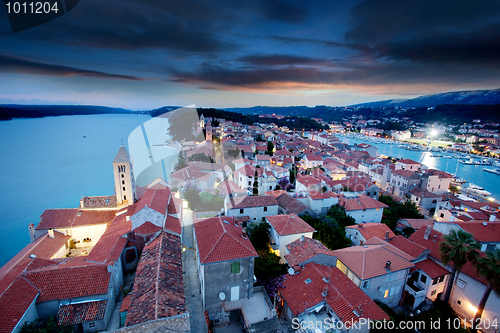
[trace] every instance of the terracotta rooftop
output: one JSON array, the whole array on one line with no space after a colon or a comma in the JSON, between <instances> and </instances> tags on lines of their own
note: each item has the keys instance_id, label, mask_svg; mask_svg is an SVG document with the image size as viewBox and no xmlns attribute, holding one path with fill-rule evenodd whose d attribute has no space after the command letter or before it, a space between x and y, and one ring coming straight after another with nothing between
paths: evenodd
<instances>
[{"instance_id":1,"label":"terracotta rooftop","mask_svg":"<svg viewBox=\"0 0 500 333\"><path fill-rule=\"evenodd\" d=\"M272 226L277 233L281 236L313 232L317 231L294 213L291 214L267 216L266 219Z\"/></svg>"},{"instance_id":2,"label":"terracotta rooftop","mask_svg":"<svg viewBox=\"0 0 500 333\"><path fill-rule=\"evenodd\" d=\"M368 209L385 208L389 206L379 201L367 196L361 193L357 198L348 198L344 197L339 200L339 204L344 207L348 211L352 211L357 210Z\"/></svg>"},{"instance_id":3,"label":"terracotta rooftop","mask_svg":"<svg viewBox=\"0 0 500 333\"><path fill-rule=\"evenodd\" d=\"M62 305L59 308L57 316L58 324L62 326L74 325L79 324L85 322L89 322L103 319L104 317L107 304L107 300L100 300L102 301L97 301L81 303Z\"/></svg>"},{"instance_id":4,"label":"terracotta rooftop","mask_svg":"<svg viewBox=\"0 0 500 333\"><path fill-rule=\"evenodd\" d=\"M430 225L432 228L434 224L434 220L430 219L411 219L403 218L399 220L403 220L407 222L412 228L416 230L422 227L427 227L427 225Z\"/></svg>"},{"instance_id":5,"label":"terracotta rooftop","mask_svg":"<svg viewBox=\"0 0 500 333\"><path fill-rule=\"evenodd\" d=\"M182 271L182 261L180 237L169 233L162 232L159 236L147 243L141 255L137 269L134 286L125 326L130 326L148 321L175 316L187 312Z\"/></svg>"},{"instance_id":6,"label":"terracotta rooftop","mask_svg":"<svg viewBox=\"0 0 500 333\"><path fill-rule=\"evenodd\" d=\"M402 160L397 161L402 163L405 164L421 164L417 162L410 159L400 159Z\"/></svg>"},{"instance_id":7,"label":"terracotta rooftop","mask_svg":"<svg viewBox=\"0 0 500 333\"><path fill-rule=\"evenodd\" d=\"M194 226L200 261L202 264L206 264L215 262L248 258L257 256L257 252L251 243L248 237L242 235L242 228L237 222L236 226L234 217L223 216L225 217L219 217L209 218L194 224Z\"/></svg>"},{"instance_id":8,"label":"terracotta rooftop","mask_svg":"<svg viewBox=\"0 0 500 333\"><path fill-rule=\"evenodd\" d=\"M500 243L500 226L498 225L500 222L480 221L471 221L467 222L453 222L465 231L473 235L473 238L478 242L496 242Z\"/></svg>"},{"instance_id":9,"label":"terracotta rooftop","mask_svg":"<svg viewBox=\"0 0 500 333\"><path fill-rule=\"evenodd\" d=\"M396 237L396 236L385 223L364 223L356 225L348 226L345 228L351 229L355 229L367 240L373 237L377 237L384 240L387 234L389 239Z\"/></svg>"},{"instance_id":10,"label":"terracotta rooftop","mask_svg":"<svg viewBox=\"0 0 500 333\"><path fill-rule=\"evenodd\" d=\"M86 296L106 294L108 290L110 275L105 265L87 266L71 267L60 270L59 265L39 270L27 272L23 273L24 277L40 290L40 294L37 300L37 303L53 300L61 300Z\"/></svg>"},{"instance_id":11,"label":"terracotta rooftop","mask_svg":"<svg viewBox=\"0 0 500 333\"><path fill-rule=\"evenodd\" d=\"M114 218L117 210L79 210L73 222L72 227L76 227L83 226L99 224L105 224L111 222Z\"/></svg>"},{"instance_id":12,"label":"terracotta rooftop","mask_svg":"<svg viewBox=\"0 0 500 333\"><path fill-rule=\"evenodd\" d=\"M390 251L383 245L363 245L361 246L354 246L333 251L340 261L362 280L364 280L389 273L409 268L415 266L410 261L399 256ZM390 260L390 270L386 269L386 262Z\"/></svg>"},{"instance_id":13,"label":"terracotta rooftop","mask_svg":"<svg viewBox=\"0 0 500 333\"><path fill-rule=\"evenodd\" d=\"M71 227L75 219L79 209L46 209L39 218L41 218L36 228L36 230L54 228L52 229L61 228L67 228Z\"/></svg>"},{"instance_id":14,"label":"terracotta rooftop","mask_svg":"<svg viewBox=\"0 0 500 333\"><path fill-rule=\"evenodd\" d=\"M405 252L406 253L415 258L417 258L421 255L426 251L426 248L400 235L399 235L389 241L390 244Z\"/></svg>"},{"instance_id":15,"label":"terracotta rooftop","mask_svg":"<svg viewBox=\"0 0 500 333\"><path fill-rule=\"evenodd\" d=\"M4 289L0 295L0 332L12 332L33 302L39 293L39 290L32 285L32 284L22 277L16 277L16 279L9 285L7 289Z\"/></svg>"},{"instance_id":16,"label":"terracotta rooftop","mask_svg":"<svg viewBox=\"0 0 500 333\"><path fill-rule=\"evenodd\" d=\"M378 320L389 319L389 316L377 306L375 302L371 299L345 275L337 267L331 267L314 263L307 263L299 274L291 275L286 275L286 279L283 283L284 287L279 290L280 293L289 306L295 316L326 301L342 322L357 322L361 318L368 318L374 320ZM327 292L326 298L322 293L326 290ZM306 280L310 282L306 284Z\"/></svg>"},{"instance_id":17,"label":"terracotta rooftop","mask_svg":"<svg viewBox=\"0 0 500 333\"><path fill-rule=\"evenodd\" d=\"M296 214L300 214L309 208L305 205L305 204L293 197L287 193L284 193L276 199L277 202L279 206L283 208L287 214L293 213Z\"/></svg>"},{"instance_id":18,"label":"terracotta rooftop","mask_svg":"<svg viewBox=\"0 0 500 333\"><path fill-rule=\"evenodd\" d=\"M400 169L392 171L392 174L395 175L401 176L402 177L409 178L417 171L407 170Z\"/></svg>"},{"instance_id":19,"label":"terracotta rooftop","mask_svg":"<svg viewBox=\"0 0 500 333\"><path fill-rule=\"evenodd\" d=\"M301 183L302 184L307 187L321 183L321 181L314 177L307 175L305 176L298 176L296 180L296 181Z\"/></svg>"},{"instance_id":20,"label":"terracotta rooftop","mask_svg":"<svg viewBox=\"0 0 500 333\"><path fill-rule=\"evenodd\" d=\"M143 196L141 198L136 204L134 214L138 212L146 206L166 216L167 209L170 193L170 188L161 184L157 184L152 187L147 189Z\"/></svg>"},{"instance_id":21,"label":"terracotta rooftop","mask_svg":"<svg viewBox=\"0 0 500 333\"><path fill-rule=\"evenodd\" d=\"M443 241L443 234L438 231L431 229L431 233L428 239L424 239L425 229L426 231L427 227L421 227L411 235L408 239L430 250L430 255L437 260L441 260L441 256L439 250L439 243Z\"/></svg>"},{"instance_id":22,"label":"terracotta rooftop","mask_svg":"<svg viewBox=\"0 0 500 333\"><path fill-rule=\"evenodd\" d=\"M153 234L162 230L162 227L156 225L149 221L147 221L145 222L133 230L135 234L146 235L148 235Z\"/></svg>"},{"instance_id":23,"label":"terracotta rooftop","mask_svg":"<svg viewBox=\"0 0 500 333\"><path fill-rule=\"evenodd\" d=\"M411 190L410 189L410 193L420 198L440 198L441 196L428 191L417 187L416 187Z\"/></svg>"},{"instance_id":24,"label":"terracotta rooftop","mask_svg":"<svg viewBox=\"0 0 500 333\"><path fill-rule=\"evenodd\" d=\"M319 254L323 254L333 256L333 252L330 250L318 240L307 237L304 237L304 239L299 239L293 242L286 245L286 247L289 253L284 256L289 266L292 267L299 265L305 261Z\"/></svg>"},{"instance_id":25,"label":"terracotta rooftop","mask_svg":"<svg viewBox=\"0 0 500 333\"><path fill-rule=\"evenodd\" d=\"M117 260L121 254L127 242L127 238L121 238L132 230L131 221L127 221L126 217L130 213L125 213L115 217L92 250L86 258L87 260L95 262L104 263ZM134 209L133 206L129 211Z\"/></svg>"},{"instance_id":26,"label":"terracotta rooftop","mask_svg":"<svg viewBox=\"0 0 500 333\"><path fill-rule=\"evenodd\" d=\"M170 215L168 215L165 222L165 229L169 230L176 233L180 235L182 232L182 228L180 219Z\"/></svg>"},{"instance_id":27,"label":"terracotta rooftop","mask_svg":"<svg viewBox=\"0 0 500 333\"><path fill-rule=\"evenodd\" d=\"M424 272L432 279L439 278L437 277L443 276L450 273L450 272L437 263L430 259L425 259L425 260L415 263L415 267L417 270L421 270Z\"/></svg>"},{"instance_id":28,"label":"terracotta rooftop","mask_svg":"<svg viewBox=\"0 0 500 333\"><path fill-rule=\"evenodd\" d=\"M231 203L228 203L228 209L236 209L256 207L277 206L278 204L276 200L273 196L243 196L234 198L234 207Z\"/></svg>"}]
</instances>

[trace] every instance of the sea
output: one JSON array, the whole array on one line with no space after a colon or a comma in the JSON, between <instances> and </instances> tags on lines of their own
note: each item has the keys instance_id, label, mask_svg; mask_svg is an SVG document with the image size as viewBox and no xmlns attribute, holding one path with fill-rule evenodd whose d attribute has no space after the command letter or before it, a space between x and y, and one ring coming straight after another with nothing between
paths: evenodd
<instances>
[{"instance_id":1,"label":"sea","mask_svg":"<svg viewBox=\"0 0 500 333\"><path fill-rule=\"evenodd\" d=\"M443 155L452 156L452 158L436 157L432 157L436 152L406 150L406 149L399 147L400 143L373 143L366 140L342 136L339 136L339 140L351 145L365 142L378 148L378 153L383 155L390 156L394 158L407 158L423 164L430 168L448 172L452 174L456 173L458 177L469 183L472 183L480 186L491 193L490 199L497 202L500 198L500 176L489 172L483 171L484 168L492 168L491 166L479 165L468 165L458 162L457 154L451 153L439 153ZM465 186L469 186L466 182Z\"/></svg>"}]
</instances>

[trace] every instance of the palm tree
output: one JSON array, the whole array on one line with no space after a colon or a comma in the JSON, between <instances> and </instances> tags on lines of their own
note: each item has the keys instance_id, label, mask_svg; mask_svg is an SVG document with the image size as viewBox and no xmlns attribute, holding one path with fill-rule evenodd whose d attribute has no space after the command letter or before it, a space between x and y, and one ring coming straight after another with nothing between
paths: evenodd
<instances>
[{"instance_id":1,"label":"palm tree","mask_svg":"<svg viewBox=\"0 0 500 333\"><path fill-rule=\"evenodd\" d=\"M452 269L449 281L448 281L443 299L444 302L448 303L450 297L453 284L456 276L467 262L468 261L474 261L477 255L476 249L477 251L479 248L479 244L475 242L472 235L462 230L451 230L449 235L443 235L444 241L439 244L439 251L442 258L442 262L446 265L452 262Z\"/></svg>"},{"instance_id":2,"label":"palm tree","mask_svg":"<svg viewBox=\"0 0 500 333\"><path fill-rule=\"evenodd\" d=\"M493 251L487 251L486 256L477 258L476 263L477 272L481 275L485 277L487 281L487 286L478 306L478 308L474 318L473 323L479 323L481 317L489 296L493 289L497 295L500 295L500 249L497 249ZM471 331L473 333L477 332L477 328L474 324Z\"/></svg>"}]
</instances>

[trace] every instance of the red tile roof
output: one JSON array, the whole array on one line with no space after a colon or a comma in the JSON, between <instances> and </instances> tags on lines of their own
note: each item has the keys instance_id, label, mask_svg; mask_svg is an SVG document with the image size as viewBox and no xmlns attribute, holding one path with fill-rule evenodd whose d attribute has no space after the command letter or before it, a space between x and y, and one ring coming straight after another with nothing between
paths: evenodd
<instances>
[{"instance_id":1,"label":"red tile roof","mask_svg":"<svg viewBox=\"0 0 500 333\"><path fill-rule=\"evenodd\" d=\"M151 222L147 221L146 222L137 227L138 228L133 229L134 233L142 235L148 235L153 234L162 230L162 227L156 225Z\"/></svg>"},{"instance_id":2,"label":"red tile roof","mask_svg":"<svg viewBox=\"0 0 500 333\"><path fill-rule=\"evenodd\" d=\"M388 238L390 239L396 237L396 236L385 223L364 223L359 225L348 226L345 228L351 229L355 229L367 240L373 237L377 237L384 240L386 235L388 231Z\"/></svg>"},{"instance_id":3,"label":"red tile roof","mask_svg":"<svg viewBox=\"0 0 500 333\"><path fill-rule=\"evenodd\" d=\"M157 184L152 187L148 188L140 200L136 204L134 214L138 212L146 206L166 216L167 209L170 193L170 188L161 184Z\"/></svg>"},{"instance_id":4,"label":"red tile roof","mask_svg":"<svg viewBox=\"0 0 500 333\"><path fill-rule=\"evenodd\" d=\"M39 292L32 284L22 277L17 277L8 287L0 296L0 332L12 332L13 330L24 315L32 303L36 298Z\"/></svg>"},{"instance_id":5,"label":"red tile roof","mask_svg":"<svg viewBox=\"0 0 500 333\"><path fill-rule=\"evenodd\" d=\"M296 180L296 181L301 183L302 184L307 187L321 183L321 181L314 177L307 175L305 176L298 176Z\"/></svg>"},{"instance_id":6,"label":"red tile roof","mask_svg":"<svg viewBox=\"0 0 500 333\"><path fill-rule=\"evenodd\" d=\"M36 228L36 230L54 228L52 229L60 228L71 227L79 209L46 209L40 217L41 219L39 223Z\"/></svg>"},{"instance_id":7,"label":"red tile roof","mask_svg":"<svg viewBox=\"0 0 500 333\"><path fill-rule=\"evenodd\" d=\"M367 196L361 193L357 198L348 198L344 197L339 200L339 204L344 207L348 211L352 211L357 210L368 209L385 208L389 206L379 201Z\"/></svg>"},{"instance_id":8,"label":"red tile roof","mask_svg":"<svg viewBox=\"0 0 500 333\"><path fill-rule=\"evenodd\" d=\"M70 236L66 236L56 231L54 233L55 238L50 238L47 234L41 235L36 241L29 244L0 269L0 294L10 285L33 260L29 255L34 255L40 259L49 259L61 249L70 238Z\"/></svg>"},{"instance_id":9,"label":"red tile roof","mask_svg":"<svg viewBox=\"0 0 500 333\"><path fill-rule=\"evenodd\" d=\"M443 276L450 273L450 272L443 267L432 260L430 259L425 259L425 260L415 263L415 267L417 270L421 270L427 274L431 279L434 279L438 277Z\"/></svg>"},{"instance_id":10,"label":"red tile roof","mask_svg":"<svg viewBox=\"0 0 500 333\"><path fill-rule=\"evenodd\" d=\"M312 308L325 301L343 322L357 322L361 318L368 318L372 320L378 320L389 319L389 316L378 307L375 302L371 299L345 275L337 267L331 267L314 263L307 263L299 273L291 276L287 275L282 287L279 291L295 316L297 316L308 309ZM325 298L322 293L326 290L327 294ZM311 283L305 283L306 279L310 279ZM328 283L323 279L327 279Z\"/></svg>"},{"instance_id":11,"label":"red tile roof","mask_svg":"<svg viewBox=\"0 0 500 333\"><path fill-rule=\"evenodd\" d=\"M421 255L426 251L426 248L400 235L399 235L389 241L390 244L407 253L411 256L415 258L417 258Z\"/></svg>"},{"instance_id":12,"label":"red tile roof","mask_svg":"<svg viewBox=\"0 0 500 333\"><path fill-rule=\"evenodd\" d=\"M425 229L426 231L427 227L421 227L410 236L408 239L430 250L430 255L437 260L441 260L441 256L439 250L439 243L443 241L443 234L438 231L431 229L430 235L428 239L424 239Z\"/></svg>"},{"instance_id":13,"label":"red tile roof","mask_svg":"<svg viewBox=\"0 0 500 333\"><path fill-rule=\"evenodd\" d=\"M301 214L305 211L309 209L305 204L293 197L287 193L284 193L284 194L277 198L276 200L279 206L283 208L287 214L293 213L296 214Z\"/></svg>"},{"instance_id":14,"label":"red tile roof","mask_svg":"<svg viewBox=\"0 0 500 333\"><path fill-rule=\"evenodd\" d=\"M327 255L334 256L332 251L330 250L318 240L306 237L305 236L303 240L299 239L293 242L286 245L286 247L289 253L285 254L285 258L289 266L292 267L299 265L305 261L319 254L323 254Z\"/></svg>"},{"instance_id":15,"label":"red tile roof","mask_svg":"<svg viewBox=\"0 0 500 333\"><path fill-rule=\"evenodd\" d=\"M203 264L254 257L258 255L255 249L247 237L243 238L241 226L235 224L235 218L225 216L223 217L217 217L206 219L194 224L200 261Z\"/></svg>"},{"instance_id":16,"label":"red tile roof","mask_svg":"<svg viewBox=\"0 0 500 333\"><path fill-rule=\"evenodd\" d=\"M81 303L64 305L60 305L57 316L58 320L58 324L62 326L74 325L82 323L94 321L103 319L104 317L107 304L107 300L103 300L99 301Z\"/></svg>"},{"instance_id":17,"label":"red tile roof","mask_svg":"<svg viewBox=\"0 0 500 333\"><path fill-rule=\"evenodd\" d=\"M169 230L176 233L180 235L182 232L182 228L180 219L170 215L168 215L165 222L165 229Z\"/></svg>"},{"instance_id":18,"label":"red tile roof","mask_svg":"<svg viewBox=\"0 0 500 333\"><path fill-rule=\"evenodd\" d=\"M236 209L256 207L273 206L277 206L278 204L276 200L273 196L243 196L234 198L234 207L229 201L228 209Z\"/></svg>"},{"instance_id":19,"label":"red tile roof","mask_svg":"<svg viewBox=\"0 0 500 333\"><path fill-rule=\"evenodd\" d=\"M416 230L422 227L427 227L427 225L430 225L432 228L434 224L434 220L430 219L408 219L404 218L400 220L405 220L412 228Z\"/></svg>"},{"instance_id":20,"label":"red tile roof","mask_svg":"<svg viewBox=\"0 0 500 333\"><path fill-rule=\"evenodd\" d=\"M400 159L402 160L397 161L402 163L405 164L421 164L417 162L410 159Z\"/></svg>"},{"instance_id":21,"label":"red tile roof","mask_svg":"<svg viewBox=\"0 0 500 333\"><path fill-rule=\"evenodd\" d=\"M127 241L127 238L121 238L131 230L132 226L130 221L127 221L126 217L130 213L125 213L118 216L110 223L98 242L86 258L87 260L95 262L104 263L110 261L117 260ZM133 207L129 211L133 211Z\"/></svg>"},{"instance_id":22,"label":"red tile roof","mask_svg":"<svg viewBox=\"0 0 500 333\"><path fill-rule=\"evenodd\" d=\"M475 264L469 261L467 261L467 262L464 266L461 271L461 273L465 274L480 282L485 285L489 284L488 283L487 279L482 275L478 274L477 269ZM479 251L477 251L478 255L482 257L487 257L486 253Z\"/></svg>"},{"instance_id":23,"label":"red tile roof","mask_svg":"<svg viewBox=\"0 0 500 333\"><path fill-rule=\"evenodd\" d=\"M400 169L392 171L392 174L395 175L401 176L402 177L409 178L417 171L405 170L403 169Z\"/></svg>"},{"instance_id":24,"label":"red tile roof","mask_svg":"<svg viewBox=\"0 0 500 333\"><path fill-rule=\"evenodd\" d=\"M40 295L37 300L37 303L53 300L60 300L94 295L107 294L109 284L110 274L107 270L107 266L102 265L96 266L88 266L72 267L65 269L59 269L58 265L53 268L45 269L23 273L26 279L41 291Z\"/></svg>"},{"instance_id":25,"label":"red tile roof","mask_svg":"<svg viewBox=\"0 0 500 333\"><path fill-rule=\"evenodd\" d=\"M474 240L478 242L500 242L500 229L499 222L481 221L471 221L467 222L453 222L465 231L473 235Z\"/></svg>"},{"instance_id":26,"label":"red tile roof","mask_svg":"<svg viewBox=\"0 0 500 333\"><path fill-rule=\"evenodd\" d=\"M364 280L389 273L409 268L414 266L410 261L399 256L390 251L383 245L364 245L362 246L355 246L333 251L340 261L362 280ZM390 272L386 268L386 262L391 261Z\"/></svg>"},{"instance_id":27,"label":"red tile roof","mask_svg":"<svg viewBox=\"0 0 500 333\"><path fill-rule=\"evenodd\" d=\"M163 231L159 236L147 243L143 251L137 268L134 287L128 312L125 326L131 326L148 321L175 316L187 312L184 289L182 270L182 261L180 237Z\"/></svg>"},{"instance_id":28,"label":"red tile roof","mask_svg":"<svg viewBox=\"0 0 500 333\"><path fill-rule=\"evenodd\" d=\"M272 226L277 233L281 236L306 233L317 231L316 230L294 213L286 215L279 215L267 216L266 219Z\"/></svg>"},{"instance_id":29,"label":"red tile roof","mask_svg":"<svg viewBox=\"0 0 500 333\"><path fill-rule=\"evenodd\" d=\"M73 222L72 227L76 227L83 226L99 224L106 224L110 222L114 219L117 210L79 210Z\"/></svg>"}]
</instances>

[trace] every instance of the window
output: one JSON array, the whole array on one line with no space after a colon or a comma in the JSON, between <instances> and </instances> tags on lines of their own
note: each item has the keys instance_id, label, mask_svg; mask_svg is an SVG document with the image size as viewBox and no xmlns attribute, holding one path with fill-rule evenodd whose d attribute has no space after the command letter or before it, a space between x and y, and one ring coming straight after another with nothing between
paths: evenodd
<instances>
[{"instance_id":1,"label":"window","mask_svg":"<svg viewBox=\"0 0 500 333\"><path fill-rule=\"evenodd\" d=\"M265 222L265 217L262 217L262 222Z\"/></svg>"},{"instance_id":2,"label":"window","mask_svg":"<svg viewBox=\"0 0 500 333\"><path fill-rule=\"evenodd\" d=\"M387 298L389 295L389 289L386 289L384 293L384 298Z\"/></svg>"},{"instance_id":3,"label":"window","mask_svg":"<svg viewBox=\"0 0 500 333\"><path fill-rule=\"evenodd\" d=\"M127 188L123 187L123 191L127 190L125 189Z\"/></svg>"},{"instance_id":4,"label":"window","mask_svg":"<svg viewBox=\"0 0 500 333\"><path fill-rule=\"evenodd\" d=\"M126 181L122 180L122 184L125 184L125 182Z\"/></svg>"},{"instance_id":5,"label":"window","mask_svg":"<svg viewBox=\"0 0 500 333\"><path fill-rule=\"evenodd\" d=\"M233 262L231 265L231 274L239 274L240 270L240 264L237 260L237 262Z\"/></svg>"},{"instance_id":6,"label":"window","mask_svg":"<svg viewBox=\"0 0 500 333\"><path fill-rule=\"evenodd\" d=\"M444 218L444 213L441 213L440 216L442 218Z\"/></svg>"},{"instance_id":7,"label":"window","mask_svg":"<svg viewBox=\"0 0 500 333\"><path fill-rule=\"evenodd\" d=\"M438 282L439 283L443 282L444 280L444 276L440 276Z\"/></svg>"},{"instance_id":8,"label":"window","mask_svg":"<svg viewBox=\"0 0 500 333\"><path fill-rule=\"evenodd\" d=\"M466 283L467 282L462 281L464 280L458 279L456 281L457 288L458 287L461 289L465 289Z\"/></svg>"},{"instance_id":9,"label":"window","mask_svg":"<svg viewBox=\"0 0 500 333\"><path fill-rule=\"evenodd\" d=\"M95 328L96 324L95 326L95 322L90 322L88 325L89 328Z\"/></svg>"},{"instance_id":10,"label":"window","mask_svg":"<svg viewBox=\"0 0 500 333\"><path fill-rule=\"evenodd\" d=\"M369 287L369 280L365 280L367 281L363 281L362 288L365 289Z\"/></svg>"},{"instance_id":11,"label":"window","mask_svg":"<svg viewBox=\"0 0 500 333\"><path fill-rule=\"evenodd\" d=\"M251 185L251 181L249 181L248 183L249 187Z\"/></svg>"},{"instance_id":12,"label":"window","mask_svg":"<svg viewBox=\"0 0 500 333\"><path fill-rule=\"evenodd\" d=\"M307 285L308 284L312 282L313 281L309 278L304 281Z\"/></svg>"},{"instance_id":13,"label":"window","mask_svg":"<svg viewBox=\"0 0 500 333\"><path fill-rule=\"evenodd\" d=\"M438 185L438 189L442 188L441 187L441 185Z\"/></svg>"},{"instance_id":14,"label":"window","mask_svg":"<svg viewBox=\"0 0 500 333\"><path fill-rule=\"evenodd\" d=\"M124 174L122 174L121 177L124 178Z\"/></svg>"},{"instance_id":15,"label":"window","mask_svg":"<svg viewBox=\"0 0 500 333\"><path fill-rule=\"evenodd\" d=\"M264 212L267 212L267 207L264 207Z\"/></svg>"},{"instance_id":16,"label":"window","mask_svg":"<svg viewBox=\"0 0 500 333\"><path fill-rule=\"evenodd\" d=\"M421 273L420 280L421 282L426 283L427 278L426 275L422 274Z\"/></svg>"},{"instance_id":17,"label":"window","mask_svg":"<svg viewBox=\"0 0 500 333\"><path fill-rule=\"evenodd\" d=\"M124 195L123 199L126 200L127 200L126 195Z\"/></svg>"},{"instance_id":18,"label":"window","mask_svg":"<svg viewBox=\"0 0 500 333\"><path fill-rule=\"evenodd\" d=\"M436 285L438 282L438 278L434 278L436 279L433 279L432 285Z\"/></svg>"},{"instance_id":19,"label":"window","mask_svg":"<svg viewBox=\"0 0 500 333\"><path fill-rule=\"evenodd\" d=\"M244 213L244 209L240 209L240 214L243 214Z\"/></svg>"},{"instance_id":20,"label":"window","mask_svg":"<svg viewBox=\"0 0 500 333\"><path fill-rule=\"evenodd\" d=\"M434 290L431 292L431 296L434 296L436 294L436 290Z\"/></svg>"}]
</instances>

